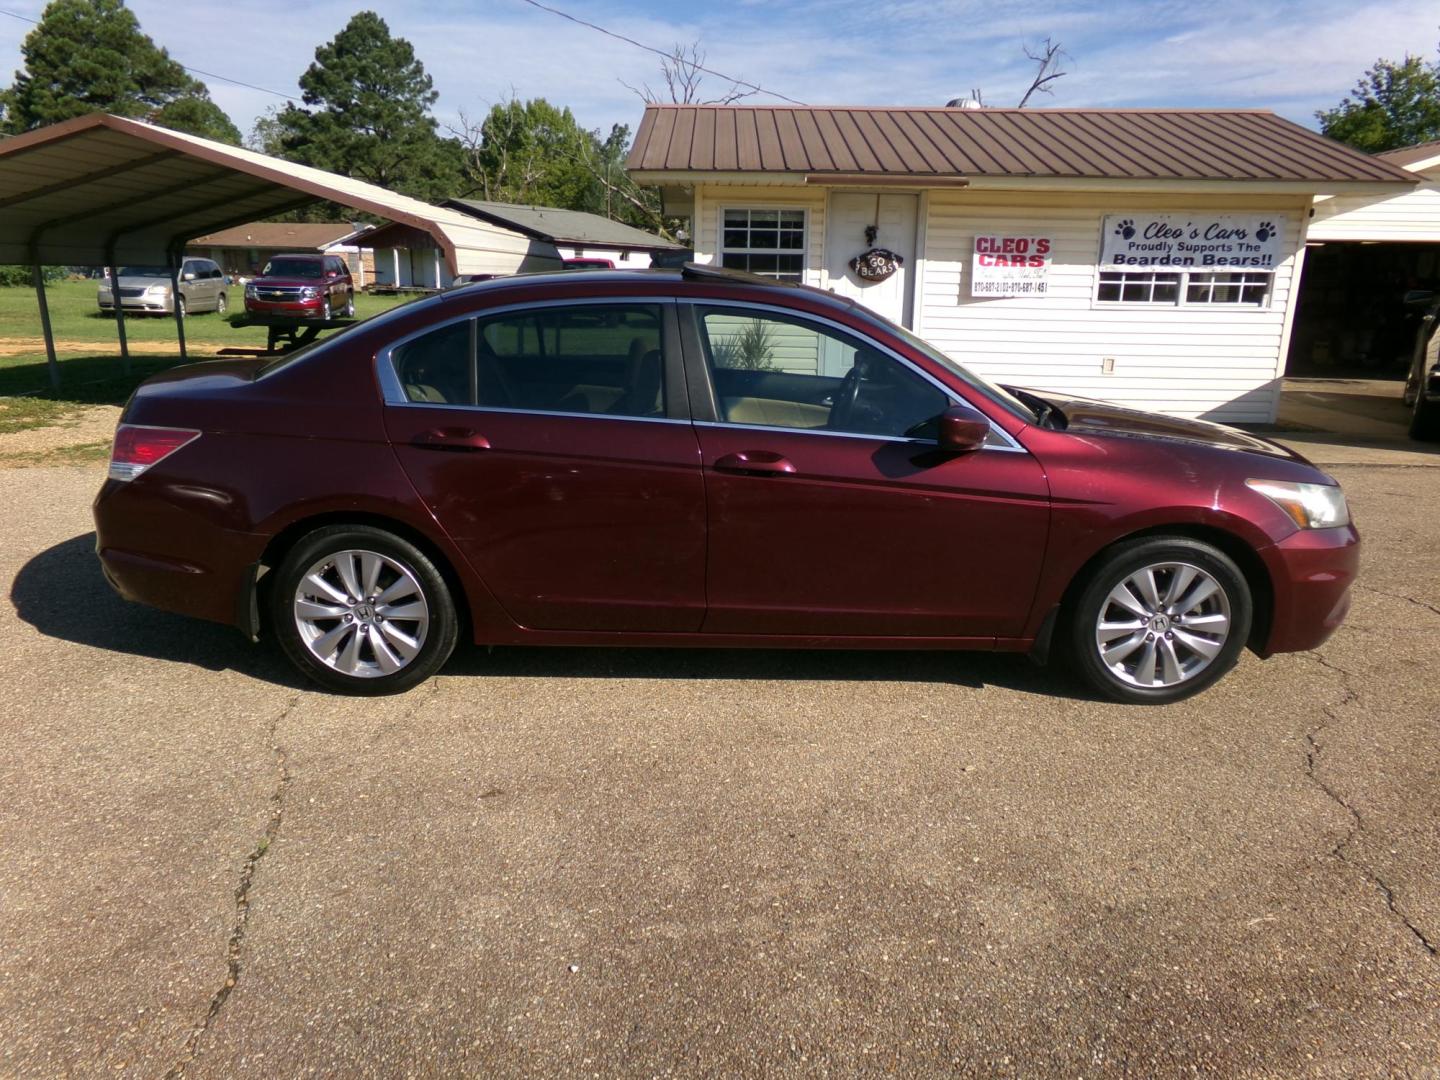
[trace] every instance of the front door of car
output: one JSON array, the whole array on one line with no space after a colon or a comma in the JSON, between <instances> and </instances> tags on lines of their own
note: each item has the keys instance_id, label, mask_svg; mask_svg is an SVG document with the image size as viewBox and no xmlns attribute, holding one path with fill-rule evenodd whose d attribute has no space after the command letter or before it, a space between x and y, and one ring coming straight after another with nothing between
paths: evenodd
<instances>
[{"instance_id":1,"label":"front door of car","mask_svg":"<svg viewBox=\"0 0 1440 1080\"><path fill-rule=\"evenodd\" d=\"M684 376L672 303L588 301L538 305L454 321L401 341L380 356L388 437L422 499L517 625L535 629L652 632L698 631L704 615L705 498L696 436L684 413Z\"/></svg>"},{"instance_id":2,"label":"front door of car","mask_svg":"<svg viewBox=\"0 0 1440 1080\"><path fill-rule=\"evenodd\" d=\"M691 379L709 381L714 401L700 402L699 411L713 410L715 420L697 423L708 493L709 527L707 633L991 638L1018 635L1028 615L1043 558L1049 521L1048 486L1035 458L998 434L988 447L965 454L940 453L935 442L939 415L959 399L875 343L828 323L761 308L716 304L681 309L694 315L687 338Z\"/></svg>"}]
</instances>

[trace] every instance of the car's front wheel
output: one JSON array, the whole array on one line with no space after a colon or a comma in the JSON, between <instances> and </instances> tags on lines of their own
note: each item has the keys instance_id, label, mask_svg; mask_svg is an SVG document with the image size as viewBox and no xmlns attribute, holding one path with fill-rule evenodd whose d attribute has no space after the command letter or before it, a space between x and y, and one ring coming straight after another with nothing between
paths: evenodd
<instances>
[{"instance_id":1,"label":"car's front wheel","mask_svg":"<svg viewBox=\"0 0 1440 1080\"><path fill-rule=\"evenodd\" d=\"M1417 387L1411 406L1412 411L1409 432L1411 439L1429 442L1440 441L1440 401L1427 400L1424 391L1424 374L1422 371L1422 381Z\"/></svg>"},{"instance_id":2,"label":"car's front wheel","mask_svg":"<svg viewBox=\"0 0 1440 1080\"><path fill-rule=\"evenodd\" d=\"M351 694L378 695L406 691L436 673L454 650L459 625L453 598L441 572L423 552L404 539L374 526L328 526L311 534L290 550L279 566L270 599L273 625L285 654L305 675L329 689Z\"/></svg>"},{"instance_id":3,"label":"car's front wheel","mask_svg":"<svg viewBox=\"0 0 1440 1080\"><path fill-rule=\"evenodd\" d=\"M1242 572L1228 556L1209 544L1183 537L1148 537L1115 546L1090 572L1069 613L1068 646L1073 665L1084 680L1100 694L1126 703L1161 704L1179 700L1206 689L1233 667L1249 636L1253 610L1252 594Z\"/></svg>"}]
</instances>

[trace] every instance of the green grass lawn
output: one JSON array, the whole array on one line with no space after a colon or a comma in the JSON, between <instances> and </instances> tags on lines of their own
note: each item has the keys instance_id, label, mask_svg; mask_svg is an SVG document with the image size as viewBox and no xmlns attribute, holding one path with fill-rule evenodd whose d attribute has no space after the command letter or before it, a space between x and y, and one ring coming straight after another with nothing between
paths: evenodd
<instances>
[{"instance_id":1,"label":"green grass lawn","mask_svg":"<svg viewBox=\"0 0 1440 1080\"><path fill-rule=\"evenodd\" d=\"M130 375L123 372L115 317L99 313L96 298L98 280L55 282L46 292L61 371L61 390L50 389L38 304L33 288L0 288L0 432L48 424L80 405L121 403L144 377L179 362L174 316L127 316L125 322L131 356ZM233 327L230 320L243 312L243 286L236 284L226 289L231 315L197 314L185 319L187 345L194 359L210 356L222 348L264 349L267 340L265 327ZM396 306L408 297L356 294L357 317L364 319Z\"/></svg>"}]
</instances>

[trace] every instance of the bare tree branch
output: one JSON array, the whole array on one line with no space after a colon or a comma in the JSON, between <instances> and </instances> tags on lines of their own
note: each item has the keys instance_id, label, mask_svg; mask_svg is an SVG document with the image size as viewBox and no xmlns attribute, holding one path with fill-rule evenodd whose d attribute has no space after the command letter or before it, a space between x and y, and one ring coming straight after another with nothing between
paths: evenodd
<instances>
[{"instance_id":1,"label":"bare tree branch","mask_svg":"<svg viewBox=\"0 0 1440 1080\"><path fill-rule=\"evenodd\" d=\"M728 89L717 98L701 99L701 88L704 78L706 54L696 41L687 46L676 42L668 56L661 60L661 73L665 86L663 96L644 82L639 88L617 79L620 83L648 104L661 103L719 105L726 105L754 96L757 90L745 88L740 82L732 82Z\"/></svg>"},{"instance_id":2,"label":"bare tree branch","mask_svg":"<svg viewBox=\"0 0 1440 1080\"><path fill-rule=\"evenodd\" d=\"M1062 59L1070 59L1069 54L1065 53L1060 42L1053 42L1048 36L1038 50L1033 50L1027 45L1021 45L1025 56L1038 66L1032 82L1016 108L1024 108L1036 92L1050 94L1054 93L1049 84L1068 73L1061 68Z\"/></svg>"}]
</instances>

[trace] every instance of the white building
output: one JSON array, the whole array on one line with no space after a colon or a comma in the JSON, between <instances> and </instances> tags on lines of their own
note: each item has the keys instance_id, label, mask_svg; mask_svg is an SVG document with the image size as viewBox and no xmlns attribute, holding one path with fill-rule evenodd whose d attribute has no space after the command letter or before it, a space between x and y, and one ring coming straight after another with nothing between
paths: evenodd
<instances>
[{"instance_id":1,"label":"white building","mask_svg":"<svg viewBox=\"0 0 1440 1080\"><path fill-rule=\"evenodd\" d=\"M1228 422L1267 423L1275 418L1312 206L1317 197L1384 199L1415 189L1415 176L1263 111L659 106L647 107L627 166L637 182L660 186L667 213L691 218L696 259L805 283L851 297L915 331L975 370L998 381L1112 400L1137 407ZM851 261L878 248L896 269L882 281L860 277Z\"/></svg>"}]
</instances>

